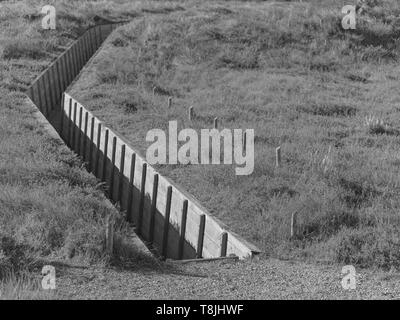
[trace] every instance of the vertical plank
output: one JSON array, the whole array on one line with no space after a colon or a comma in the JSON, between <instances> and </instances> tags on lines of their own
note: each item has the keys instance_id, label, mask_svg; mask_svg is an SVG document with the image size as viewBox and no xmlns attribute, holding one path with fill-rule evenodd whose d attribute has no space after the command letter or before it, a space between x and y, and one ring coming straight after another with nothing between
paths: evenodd
<instances>
[{"instance_id":1,"label":"vertical plank","mask_svg":"<svg viewBox=\"0 0 400 320\"><path fill-rule=\"evenodd\" d=\"M90 56L89 51L89 45L88 41L89 36L87 35L89 35L89 31L86 31L86 32L83 39L84 41L84 49L85 53L84 55L85 59L85 63L87 63L89 59Z\"/></svg>"},{"instance_id":2,"label":"vertical plank","mask_svg":"<svg viewBox=\"0 0 400 320\"><path fill-rule=\"evenodd\" d=\"M51 86L50 73L48 69L43 75L47 83L47 87L45 91L47 102L48 100L47 115L50 115L51 112L53 107L52 94L51 90Z\"/></svg>"},{"instance_id":3,"label":"vertical plank","mask_svg":"<svg viewBox=\"0 0 400 320\"><path fill-rule=\"evenodd\" d=\"M69 146L71 146L71 139L70 141L71 136L72 118L72 100L73 99L69 98L69 109L68 118L67 127L66 140Z\"/></svg>"},{"instance_id":4,"label":"vertical plank","mask_svg":"<svg viewBox=\"0 0 400 320\"><path fill-rule=\"evenodd\" d=\"M68 81L67 80L67 73L68 73L66 61L66 53L65 53L60 57L61 61L60 64L62 72L61 78L62 80L62 90L64 91L66 90Z\"/></svg>"},{"instance_id":5,"label":"vertical plank","mask_svg":"<svg viewBox=\"0 0 400 320\"><path fill-rule=\"evenodd\" d=\"M113 199L114 184L115 172L115 161L116 155L117 137L115 136L113 137L112 146L111 167L110 174L110 179L109 186L110 184L109 191L109 195L110 199Z\"/></svg>"},{"instance_id":6,"label":"vertical plank","mask_svg":"<svg viewBox=\"0 0 400 320\"><path fill-rule=\"evenodd\" d=\"M46 73L38 80L41 82L41 93L43 93L43 99L42 112L46 117L48 114L48 107L47 92L44 80Z\"/></svg>"},{"instance_id":7,"label":"vertical plank","mask_svg":"<svg viewBox=\"0 0 400 320\"><path fill-rule=\"evenodd\" d=\"M121 154L120 165L118 183L118 187L116 197L117 201L121 202L119 203L121 204L122 203L122 199L123 189L122 191L124 178L125 162L125 158L126 146L124 143L121 147Z\"/></svg>"},{"instance_id":8,"label":"vertical plank","mask_svg":"<svg viewBox=\"0 0 400 320\"><path fill-rule=\"evenodd\" d=\"M82 40L84 38L80 37L77 43L78 51L78 57L79 57L78 61L79 65L79 69L82 69L84 65L83 51Z\"/></svg>"},{"instance_id":9,"label":"vertical plank","mask_svg":"<svg viewBox=\"0 0 400 320\"><path fill-rule=\"evenodd\" d=\"M81 150L80 145L82 133L82 126L83 110L82 106L80 106L79 111L78 129L78 131L76 145L76 150L77 154L81 155L80 152Z\"/></svg>"},{"instance_id":10,"label":"vertical plank","mask_svg":"<svg viewBox=\"0 0 400 320\"><path fill-rule=\"evenodd\" d=\"M72 70L73 72L72 79L73 81L76 77L78 72L77 55L76 48L76 43L75 41L71 48L72 62Z\"/></svg>"},{"instance_id":11,"label":"vertical plank","mask_svg":"<svg viewBox=\"0 0 400 320\"><path fill-rule=\"evenodd\" d=\"M187 218L188 204L188 200L184 200L183 205L182 211L181 226L179 243L178 254L178 259L182 259L183 257L183 252L185 240L186 228Z\"/></svg>"},{"instance_id":12,"label":"vertical plank","mask_svg":"<svg viewBox=\"0 0 400 320\"><path fill-rule=\"evenodd\" d=\"M110 130L106 129L105 134L104 148L103 159L102 181L106 181L107 162L108 158L108 147L109 131Z\"/></svg>"},{"instance_id":13,"label":"vertical plank","mask_svg":"<svg viewBox=\"0 0 400 320\"><path fill-rule=\"evenodd\" d=\"M130 176L129 183L129 187L127 211L127 220L128 222L132 222L133 221L132 212L132 206L134 182L135 171L136 159L136 155L134 152L131 157Z\"/></svg>"},{"instance_id":14,"label":"vertical plank","mask_svg":"<svg viewBox=\"0 0 400 320\"><path fill-rule=\"evenodd\" d=\"M86 163L87 161L87 150L86 152L87 146L87 139L88 121L89 115L87 111L86 110L85 115L84 130L83 132L81 144L82 149L81 154L83 155L83 159Z\"/></svg>"},{"instance_id":15,"label":"vertical plank","mask_svg":"<svg viewBox=\"0 0 400 320\"><path fill-rule=\"evenodd\" d=\"M143 163L142 170L142 176L140 188L141 188L140 193L140 195L138 217L137 231L140 236L141 234L142 224L145 195L146 173L147 175L147 164L145 163Z\"/></svg>"},{"instance_id":16,"label":"vertical plank","mask_svg":"<svg viewBox=\"0 0 400 320\"><path fill-rule=\"evenodd\" d=\"M227 231L222 233L221 242L221 251L220 256L222 257L226 257L227 251L228 235Z\"/></svg>"},{"instance_id":17,"label":"vertical plank","mask_svg":"<svg viewBox=\"0 0 400 320\"><path fill-rule=\"evenodd\" d=\"M196 258L202 258L203 250L204 235L206 219L206 215L202 214L200 217L199 231L197 247Z\"/></svg>"},{"instance_id":18,"label":"vertical plank","mask_svg":"<svg viewBox=\"0 0 400 320\"><path fill-rule=\"evenodd\" d=\"M90 140L89 153L89 172L92 172L93 165L92 164L93 149L94 139L94 133L95 119L93 116L91 119Z\"/></svg>"},{"instance_id":19,"label":"vertical plank","mask_svg":"<svg viewBox=\"0 0 400 320\"><path fill-rule=\"evenodd\" d=\"M44 114L43 109L43 102L42 97L41 95L43 91L43 87L41 83L41 79L38 79L37 84L38 100L38 106L40 111Z\"/></svg>"},{"instance_id":20,"label":"vertical plank","mask_svg":"<svg viewBox=\"0 0 400 320\"><path fill-rule=\"evenodd\" d=\"M149 237L149 241L152 245L154 238L154 227L156 211L157 196L158 190L158 186L159 176L158 174L154 174L153 179L153 184L152 199L150 215L150 222Z\"/></svg>"},{"instance_id":21,"label":"vertical plank","mask_svg":"<svg viewBox=\"0 0 400 320\"><path fill-rule=\"evenodd\" d=\"M99 177L99 161L101 150L100 151L101 135L101 130L102 126L100 122L98 125L97 137L97 141L96 148L97 148L95 162L95 169L94 167L95 173L95 175L98 179Z\"/></svg>"},{"instance_id":22,"label":"vertical plank","mask_svg":"<svg viewBox=\"0 0 400 320\"><path fill-rule=\"evenodd\" d=\"M52 64L52 66L47 70L49 81L49 92L51 103L51 111L53 111L56 106L57 102L57 98L56 81L54 71L54 64Z\"/></svg>"},{"instance_id":23,"label":"vertical plank","mask_svg":"<svg viewBox=\"0 0 400 320\"><path fill-rule=\"evenodd\" d=\"M63 93L61 98L60 119L60 134L61 138L64 138L64 124L65 106L65 94Z\"/></svg>"},{"instance_id":24,"label":"vertical plank","mask_svg":"<svg viewBox=\"0 0 400 320\"><path fill-rule=\"evenodd\" d=\"M172 190L172 186L169 186L167 190L167 195L166 210L164 220L163 236L162 245L162 250L161 254L163 259L166 259L168 242L168 233L170 225L170 216L171 204Z\"/></svg>"},{"instance_id":25,"label":"vertical plank","mask_svg":"<svg viewBox=\"0 0 400 320\"><path fill-rule=\"evenodd\" d=\"M71 144L71 148L73 149L75 148L76 134L76 126L77 108L77 102L74 102L74 110L72 126L73 126L72 131Z\"/></svg>"},{"instance_id":26,"label":"vertical plank","mask_svg":"<svg viewBox=\"0 0 400 320\"><path fill-rule=\"evenodd\" d=\"M60 76L61 78L60 71L60 61L61 60L57 59L54 65L55 68L54 71L56 75L57 81L56 85L57 87L57 102L58 104L58 99L63 99L61 98L63 95L63 91L61 83L61 81Z\"/></svg>"}]
</instances>

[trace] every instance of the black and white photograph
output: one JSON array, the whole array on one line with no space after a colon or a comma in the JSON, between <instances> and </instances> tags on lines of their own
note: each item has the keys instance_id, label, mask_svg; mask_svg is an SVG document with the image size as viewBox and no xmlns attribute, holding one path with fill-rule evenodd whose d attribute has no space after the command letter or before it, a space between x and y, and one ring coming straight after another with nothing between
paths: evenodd
<instances>
[{"instance_id":1,"label":"black and white photograph","mask_svg":"<svg viewBox=\"0 0 400 320\"><path fill-rule=\"evenodd\" d=\"M238 319L273 300L400 300L400 0L0 0L0 300L124 300L131 309L139 302L146 318L203 319Z\"/></svg>"}]
</instances>

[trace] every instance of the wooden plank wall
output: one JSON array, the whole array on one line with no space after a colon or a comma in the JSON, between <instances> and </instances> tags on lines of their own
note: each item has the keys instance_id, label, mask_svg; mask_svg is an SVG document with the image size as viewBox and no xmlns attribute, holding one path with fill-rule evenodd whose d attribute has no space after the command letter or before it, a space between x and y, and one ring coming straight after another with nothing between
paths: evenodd
<instances>
[{"instance_id":1,"label":"wooden plank wall","mask_svg":"<svg viewBox=\"0 0 400 320\"><path fill-rule=\"evenodd\" d=\"M112 31L117 27L122 25L122 23L116 23L118 24L98 25L89 29L77 40L70 45L65 52L52 62L50 66L39 75L28 89L28 95L35 104L48 119L53 111L58 112L60 104L62 101L62 94L77 76L84 66L94 54Z\"/></svg>"},{"instance_id":2,"label":"wooden plank wall","mask_svg":"<svg viewBox=\"0 0 400 320\"><path fill-rule=\"evenodd\" d=\"M131 145L96 117L80 103L65 92L62 112L63 118L63 127L62 136L69 146L87 162L87 166L96 176L107 184L110 199L120 203L121 210L126 211L127 218L134 223L138 234L146 241L151 242L161 256L172 259L209 258L236 255L240 258L247 258L258 252L256 248L226 229L191 197L180 190L167 179L161 175L139 155Z\"/></svg>"},{"instance_id":3,"label":"wooden plank wall","mask_svg":"<svg viewBox=\"0 0 400 320\"><path fill-rule=\"evenodd\" d=\"M28 95L50 122L55 112L60 123L58 130L67 145L83 158L91 172L107 184L109 197L120 204L122 210L126 211L128 220L134 223L138 234L153 245L161 256L172 259L213 258L233 254L241 258L247 258L260 250L226 229L223 224L210 215L199 203L188 194L180 190L148 164L129 144L66 92L68 87L112 31L124 23L101 25L89 29L61 55L36 79L28 90Z\"/></svg>"}]
</instances>

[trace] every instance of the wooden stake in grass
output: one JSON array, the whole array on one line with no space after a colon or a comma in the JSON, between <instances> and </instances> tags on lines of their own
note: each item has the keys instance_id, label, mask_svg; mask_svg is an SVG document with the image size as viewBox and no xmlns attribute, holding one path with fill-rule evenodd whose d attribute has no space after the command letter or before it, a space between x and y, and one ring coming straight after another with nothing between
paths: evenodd
<instances>
[{"instance_id":1,"label":"wooden stake in grass","mask_svg":"<svg viewBox=\"0 0 400 320\"><path fill-rule=\"evenodd\" d=\"M171 108L172 104L172 97L169 97L168 100L168 108Z\"/></svg>"},{"instance_id":2,"label":"wooden stake in grass","mask_svg":"<svg viewBox=\"0 0 400 320\"><path fill-rule=\"evenodd\" d=\"M291 239L295 239L294 238L296 235L296 227L297 217L297 213L296 211L292 213L291 220Z\"/></svg>"},{"instance_id":3,"label":"wooden stake in grass","mask_svg":"<svg viewBox=\"0 0 400 320\"><path fill-rule=\"evenodd\" d=\"M218 129L218 118L216 118L218 117L214 118L214 128L217 129Z\"/></svg>"},{"instance_id":4,"label":"wooden stake in grass","mask_svg":"<svg viewBox=\"0 0 400 320\"><path fill-rule=\"evenodd\" d=\"M156 90L157 88L155 85L153 88L153 96L157 95L156 94Z\"/></svg>"},{"instance_id":5,"label":"wooden stake in grass","mask_svg":"<svg viewBox=\"0 0 400 320\"><path fill-rule=\"evenodd\" d=\"M281 167L281 147L277 147L279 148L276 148L276 166L277 168Z\"/></svg>"},{"instance_id":6,"label":"wooden stake in grass","mask_svg":"<svg viewBox=\"0 0 400 320\"><path fill-rule=\"evenodd\" d=\"M114 220L111 214L107 217L106 226L106 250L107 254L112 255L113 251L114 229Z\"/></svg>"},{"instance_id":7,"label":"wooden stake in grass","mask_svg":"<svg viewBox=\"0 0 400 320\"><path fill-rule=\"evenodd\" d=\"M194 117L194 111L193 106L190 106L189 109L189 121L192 121Z\"/></svg>"}]
</instances>

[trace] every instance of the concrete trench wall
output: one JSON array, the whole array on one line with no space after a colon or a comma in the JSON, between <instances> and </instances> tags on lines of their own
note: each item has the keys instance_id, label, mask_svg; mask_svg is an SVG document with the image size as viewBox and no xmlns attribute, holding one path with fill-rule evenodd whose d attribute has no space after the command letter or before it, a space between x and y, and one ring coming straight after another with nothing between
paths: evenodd
<instances>
[{"instance_id":1,"label":"concrete trench wall","mask_svg":"<svg viewBox=\"0 0 400 320\"><path fill-rule=\"evenodd\" d=\"M94 26L76 41L35 80L28 90L28 95L38 108L55 128L70 148L83 158L89 171L107 184L109 198L120 205L121 210L126 211L127 219L135 225L137 234L161 257L173 259L214 258L234 255L240 258L248 258L260 252L257 248L227 229L223 224L214 217L191 196L177 187L148 164L125 139L109 128L104 123L66 92L68 87L112 31L123 23Z\"/></svg>"}]
</instances>

